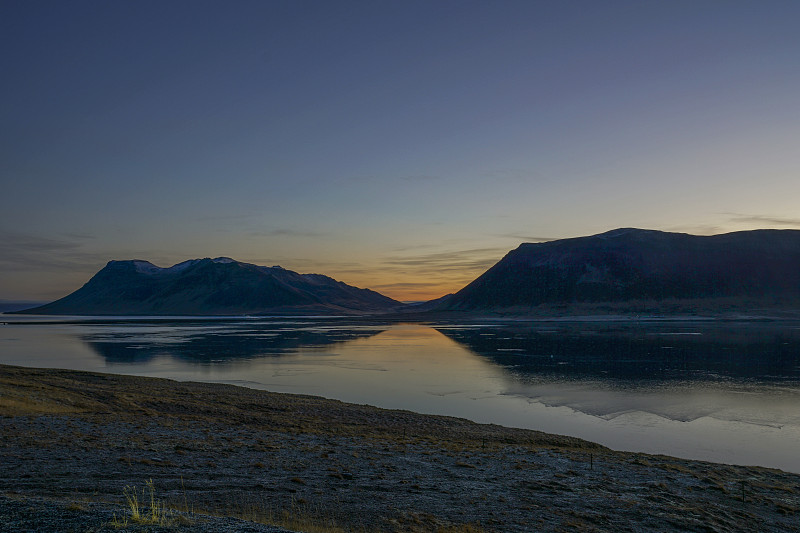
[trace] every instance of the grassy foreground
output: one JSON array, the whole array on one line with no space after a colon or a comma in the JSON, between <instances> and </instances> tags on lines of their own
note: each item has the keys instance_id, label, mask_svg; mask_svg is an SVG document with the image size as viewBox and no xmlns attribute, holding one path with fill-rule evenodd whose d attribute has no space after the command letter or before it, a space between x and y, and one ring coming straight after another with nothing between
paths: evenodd
<instances>
[{"instance_id":1,"label":"grassy foreground","mask_svg":"<svg viewBox=\"0 0 800 533\"><path fill-rule=\"evenodd\" d=\"M230 516L279 525L298 531L442 531L799 531L800 525L800 476L769 469L739 467L641 454L616 452L581 439L469 422L462 419L375 408L313 397L271 393L227 385L177 382L168 380L59 370L41 370L0 365L0 452L5 462L0 474L0 494L16 498L46 497L71 501L78 506L100 501L120 504L120 521L134 517L124 508L132 487L148 484L162 508L179 510L196 522L203 515ZM162 524L179 531L190 526L178 520Z\"/></svg>"}]
</instances>

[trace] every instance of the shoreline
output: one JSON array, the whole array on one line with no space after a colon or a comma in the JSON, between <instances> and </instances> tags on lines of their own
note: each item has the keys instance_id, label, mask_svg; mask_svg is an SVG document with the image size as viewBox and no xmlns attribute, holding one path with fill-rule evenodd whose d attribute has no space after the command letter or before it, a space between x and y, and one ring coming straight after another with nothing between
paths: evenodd
<instances>
[{"instance_id":1,"label":"shoreline","mask_svg":"<svg viewBox=\"0 0 800 533\"><path fill-rule=\"evenodd\" d=\"M794 531L800 519L800 475L759 467L743 467L614 450L581 439L467 421L462 419L356 405L317 397L275 393L235 386L62 370L46 370L0 365L0 450L6 463L0 478L0 494L29 503L42 498L116 506L121 514L124 488L152 480L160 497L172 508L192 508L194 524L203 523L202 513L260 520L286 512L317 515L317 519L336 523L339 530L390 531L470 531L548 531L571 530L621 531L708 528L712 530L749 531L767 526L771 531ZM178 530L196 531L187 524Z\"/></svg>"},{"instance_id":2,"label":"shoreline","mask_svg":"<svg viewBox=\"0 0 800 533\"><path fill-rule=\"evenodd\" d=\"M601 307L537 308L511 308L479 310L418 311L410 310L398 312L347 314L314 314L294 313L221 315L207 314L148 315L126 314L33 314L14 312L0 312L0 318L16 324L35 323L38 318L41 322L102 321L130 320L177 321L208 320L265 320L278 318L293 319L320 319L395 323L410 322L416 323L455 322L470 320L553 322L720 322L800 322L800 307L786 308L752 308L746 307L735 309L683 308L664 309L615 307L605 306Z\"/></svg>"}]
</instances>

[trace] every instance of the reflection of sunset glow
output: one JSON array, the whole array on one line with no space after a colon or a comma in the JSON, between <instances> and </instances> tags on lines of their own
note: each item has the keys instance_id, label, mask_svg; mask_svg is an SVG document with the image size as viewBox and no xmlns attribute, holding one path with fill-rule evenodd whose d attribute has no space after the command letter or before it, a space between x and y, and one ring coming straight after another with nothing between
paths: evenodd
<instances>
[{"instance_id":1,"label":"reflection of sunset glow","mask_svg":"<svg viewBox=\"0 0 800 533\"><path fill-rule=\"evenodd\" d=\"M760 464L800 472L795 446L800 436L799 392L789 386L756 385L747 381L680 380L648 382L636 380L606 380L601 377L526 375L523 364L507 365L508 353L496 350L501 337L484 345L481 355L426 325L408 324L380 326L291 319L287 321L214 322L207 324L169 324L150 326L134 322L51 324L0 327L0 363L39 367L70 368L198 381L224 382L274 391L316 395L362 404L462 417L478 421L577 436L616 448L744 464ZM453 329L490 339L509 335L492 335L495 324L449 326ZM98 342L131 347L129 356L119 357L125 350L95 351ZM225 344L239 348L225 357L214 348ZM197 357L194 352L212 357Z\"/></svg>"}]
</instances>

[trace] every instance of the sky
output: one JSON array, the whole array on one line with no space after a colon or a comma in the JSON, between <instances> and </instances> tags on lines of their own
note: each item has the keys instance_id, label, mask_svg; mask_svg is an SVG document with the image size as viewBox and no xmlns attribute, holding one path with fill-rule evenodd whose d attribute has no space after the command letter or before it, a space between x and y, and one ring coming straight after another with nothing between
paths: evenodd
<instances>
[{"instance_id":1,"label":"sky","mask_svg":"<svg viewBox=\"0 0 800 533\"><path fill-rule=\"evenodd\" d=\"M53 300L74 291L112 259L143 259L165 267L192 258L227 256L242 261L325 275L402 300L424 300L457 291L521 243L595 234L623 226L704 234L763 228L800 229L800 2L767 0L510 1L430 0L86 1L0 0L0 299Z\"/></svg>"}]
</instances>

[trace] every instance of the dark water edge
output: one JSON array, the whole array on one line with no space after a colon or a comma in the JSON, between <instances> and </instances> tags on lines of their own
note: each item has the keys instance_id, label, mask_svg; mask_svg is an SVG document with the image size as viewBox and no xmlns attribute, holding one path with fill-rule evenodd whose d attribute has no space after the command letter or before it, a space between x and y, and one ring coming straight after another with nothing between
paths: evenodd
<instances>
[{"instance_id":1,"label":"dark water edge","mask_svg":"<svg viewBox=\"0 0 800 533\"><path fill-rule=\"evenodd\" d=\"M800 320L720 320L669 317L632 320L615 316L528 320L458 314L421 322L395 317L2 317L0 328L0 363L163 377L183 381L223 382L276 391L318 395L350 402L445 415L575 436L620 449L742 464L756 464L800 471L794 448L800 436Z\"/></svg>"},{"instance_id":2,"label":"dark water edge","mask_svg":"<svg viewBox=\"0 0 800 533\"><path fill-rule=\"evenodd\" d=\"M304 350L323 351L340 344L375 336L393 326L410 324L433 329L466 349L521 378L550 380L579 378L639 382L714 380L783 384L800 384L800 321L781 319L740 320L675 317L628 318L614 315L585 317L534 319L514 319L450 313L427 315L431 320L409 320L407 316L375 317L69 317L4 315L2 325L35 327L74 327L78 338L90 349L109 363L146 364L156 358L166 356L189 362L216 362L275 357Z\"/></svg>"},{"instance_id":3,"label":"dark water edge","mask_svg":"<svg viewBox=\"0 0 800 533\"><path fill-rule=\"evenodd\" d=\"M782 323L690 323L684 322L658 323L625 322L606 324L569 323L551 324L506 324L475 329L453 326L436 329L471 350L520 375L554 378L589 378L643 381L738 380L777 383L800 383L800 324Z\"/></svg>"}]
</instances>

